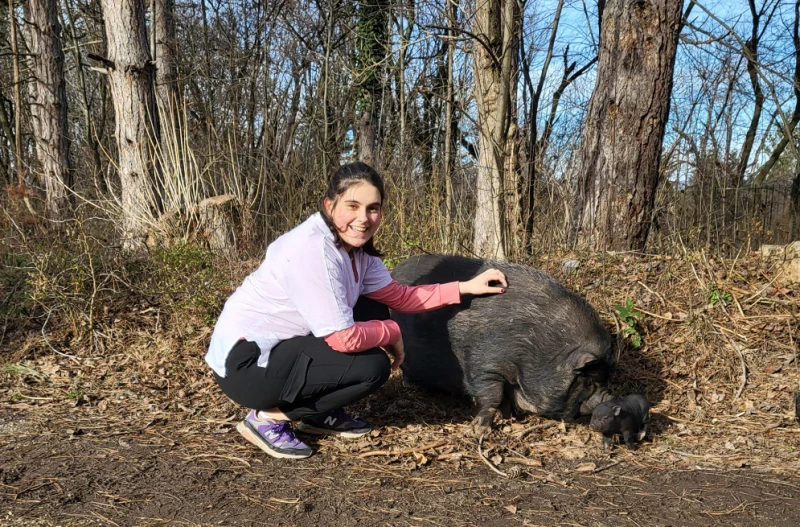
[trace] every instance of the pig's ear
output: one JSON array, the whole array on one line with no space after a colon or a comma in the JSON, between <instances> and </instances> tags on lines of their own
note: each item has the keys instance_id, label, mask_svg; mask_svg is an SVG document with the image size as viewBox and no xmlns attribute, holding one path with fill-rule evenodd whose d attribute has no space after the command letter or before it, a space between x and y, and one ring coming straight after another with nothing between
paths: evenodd
<instances>
[{"instance_id":1,"label":"pig's ear","mask_svg":"<svg viewBox=\"0 0 800 527\"><path fill-rule=\"evenodd\" d=\"M580 371L596 365L601 361L593 354L581 351L576 351L570 355L569 362L574 371Z\"/></svg>"},{"instance_id":2,"label":"pig's ear","mask_svg":"<svg viewBox=\"0 0 800 527\"><path fill-rule=\"evenodd\" d=\"M619 415L621 411L621 407L615 405L613 408L614 412L614 416L619 416Z\"/></svg>"}]
</instances>

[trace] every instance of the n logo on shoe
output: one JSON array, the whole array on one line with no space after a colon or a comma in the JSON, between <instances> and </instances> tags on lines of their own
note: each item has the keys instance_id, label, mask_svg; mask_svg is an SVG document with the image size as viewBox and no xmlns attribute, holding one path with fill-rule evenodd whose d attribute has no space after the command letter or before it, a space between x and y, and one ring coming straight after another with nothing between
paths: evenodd
<instances>
[{"instance_id":1,"label":"n logo on shoe","mask_svg":"<svg viewBox=\"0 0 800 527\"><path fill-rule=\"evenodd\" d=\"M324 421L324 424L332 427L336 424L337 418L332 416L327 416Z\"/></svg>"}]
</instances>

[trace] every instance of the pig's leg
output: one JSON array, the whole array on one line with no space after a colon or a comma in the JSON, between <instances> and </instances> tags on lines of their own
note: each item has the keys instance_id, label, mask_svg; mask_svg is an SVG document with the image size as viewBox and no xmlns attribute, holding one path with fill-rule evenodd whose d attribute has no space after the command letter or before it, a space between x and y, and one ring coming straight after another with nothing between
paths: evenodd
<instances>
[{"instance_id":1,"label":"pig's leg","mask_svg":"<svg viewBox=\"0 0 800 527\"><path fill-rule=\"evenodd\" d=\"M604 434L603 437L603 447L605 451L609 451L612 441L613 437L613 433L608 435Z\"/></svg>"},{"instance_id":2,"label":"pig's leg","mask_svg":"<svg viewBox=\"0 0 800 527\"><path fill-rule=\"evenodd\" d=\"M635 449L636 445L634 439L638 435L634 432L626 429L623 433L623 438L626 445L629 449Z\"/></svg>"},{"instance_id":3,"label":"pig's leg","mask_svg":"<svg viewBox=\"0 0 800 527\"><path fill-rule=\"evenodd\" d=\"M497 412L503 401L504 385L504 378L490 374L486 374L472 380L475 388L475 394L479 408L478 414L472 424L475 435L479 437L489 432Z\"/></svg>"},{"instance_id":4,"label":"pig's leg","mask_svg":"<svg viewBox=\"0 0 800 527\"><path fill-rule=\"evenodd\" d=\"M514 397L514 390L512 386L508 383L504 383L503 390L503 398L499 410L503 418L507 419L511 418L514 411L513 405Z\"/></svg>"}]
</instances>

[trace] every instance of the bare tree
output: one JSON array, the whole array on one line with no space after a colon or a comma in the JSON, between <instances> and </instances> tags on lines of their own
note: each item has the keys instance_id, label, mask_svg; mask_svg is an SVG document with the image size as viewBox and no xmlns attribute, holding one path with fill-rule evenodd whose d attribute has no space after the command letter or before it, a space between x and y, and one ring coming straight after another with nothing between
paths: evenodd
<instances>
[{"instance_id":1,"label":"bare tree","mask_svg":"<svg viewBox=\"0 0 800 527\"><path fill-rule=\"evenodd\" d=\"M157 203L153 186L154 178L153 169L152 146L158 139L158 121L153 86L154 70L149 53L145 22L145 8L142 0L102 0L102 4L109 55L105 61L116 118L115 132L117 141L118 169L121 184L122 228L123 248L134 251L141 249L145 240L148 222L152 221Z\"/></svg>"},{"instance_id":2,"label":"bare tree","mask_svg":"<svg viewBox=\"0 0 800 527\"><path fill-rule=\"evenodd\" d=\"M506 259L508 231L505 194L508 188L515 188L518 176L518 129L516 123L515 100L517 61L519 38L519 13L517 0L478 0L475 13L473 50L475 89L480 134L473 249L477 255L498 259Z\"/></svg>"},{"instance_id":3,"label":"bare tree","mask_svg":"<svg viewBox=\"0 0 800 527\"><path fill-rule=\"evenodd\" d=\"M525 176L521 181L526 188L520 191L521 200L520 207L525 232L523 246L529 254L532 250L534 223L534 209L537 181L542 177L544 170L543 159L549 144L561 98L570 85L591 68L597 61L597 56L593 57L578 69L576 60L570 61L568 44L564 50L562 57L563 62L561 80L552 95L549 112L545 121L543 129L539 134L539 105L543 95L546 80L555 49L555 44L564 4L564 0L559 0L555 10L545 58L535 88L530 74L532 53L527 53L525 49L521 49L523 65L522 73L527 91L531 98L527 113L527 168Z\"/></svg>"},{"instance_id":4,"label":"bare tree","mask_svg":"<svg viewBox=\"0 0 800 527\"><path fill-rule=\"evenodd\" d=\"M356 83L360 91L358 103L360 112L358 125L359 147L359 160L376 167L379 163L377 147L377 119L381 101L383 64L386 53L388 34L388 0L371 0L358 3L356 34L356 60L357 64Z\"/></svg>"},{"instance_id":5,"label":"bare tree","mask_svg":"<svg viewBox=\"0 0 800 527\"><path fill-rule=\"evenodd\" d=\"M28 85L34 139L46 195L45 207L48 217L54 220L62 220L68 215L69 205L68 191L72 186L72 169L70 157L70 141L68 133L66 92L64 74L64 55L61 42L61 25L59 19L56 0L28 0L25 13L29 23L26 27L30 66L33 76Z\"/></svg>"},{"instance_id":6,"label":"bare tree","mask_svg":"<svg viewBox=\"0 0 800 527\"><path fill-rule=\"evenodd\" d=\"M22 162L22 111L20 85L19 50L17 35L17 23L14 5L14 0L8 0L11 44L11 49L13 64L14 109L14 129L13 136L15 147L14 161L17 177L17 183L21 191L24 186L24 172Z\"/></svg>"},{"instance_id":7,"label":"bare tree","mask_svg":"<svg viewBox=\"0 0 800 527\"><path fill-rule=\"evenodd\" d=\"M603 10L597 81L588 109L579 160L576 167L577 187L572 209L571 242L595 249L642 250L647 239L658 179L662 142L668 115L677 42L681 24L682 0L610 0Z\"/></svg>"},{"instance_id":8,"label":"bare tree","mask_svg":"<svg viewBox=\"0 0 800 527\"><path fill-rule=\"evenodd\" d=\"M152 50L155 63L156 94L160 115L165 116L173 115L177 111L178 103L177 69L174 14L175 4L174 0L155 0L153 31L155 43Z\"/></svg>"}]
</instances>

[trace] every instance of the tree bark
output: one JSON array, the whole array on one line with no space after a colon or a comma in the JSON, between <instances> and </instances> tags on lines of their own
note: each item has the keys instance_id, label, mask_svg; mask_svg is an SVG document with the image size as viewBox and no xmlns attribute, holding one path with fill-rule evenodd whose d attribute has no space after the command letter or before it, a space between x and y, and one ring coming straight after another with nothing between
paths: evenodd
<instances>
[{"instance_id":1,"label":"tree bark","mask_svg":"<svg viewBox=\"0 0 800 527\"><path fill-rule=\"evenodd\" d=\"M14 140L15 148L14 163L17 176L17 181L20 191L24 190L25 183L24 172L22 162L22 149L21 142L22 138L21 125L21 117L22 115L21 106L19 55L19 49L17 39L17 23L14 5L14 0L8 0L12 57L13 67L14 107Z\"/></svg>"},{"instance_id":2,"label":"tree bark","mask_svg":"<svg viewBox=\"0 0 800 527\"><path fill-rule=\"evenodd\" d=\"M67 218L69 213L69 190L72 186L72 169L70 157L70 142L68 133L66 89L64 74L64 55L61 43L61 26L58 15L56 0L28 0L25 6L26 17L30 23L26 25L29 53L29 62L33 77L28 86L33 134L45 192L45 208L47 217L58 222Z\"/></svg>"},{"instance_id":3,"label":"tree bark","mask_svg":"<svg viewBox=\"0 0 800 527\"><path fill-rule=\"evenodd\" d=\"M177 64L176 60L174 11L175 7L175 0L155 0L154 32L155 36L155 55L154 60L155 64L156 98L159 110L161 116L170 116L176 124L178 111Z\"/></svg>"},{"instance_id":4,"label":"tree bark","mask_svg":"<svg viewBox=\"0 0 800 527\"><path fill-rule=\"evenodd\" d=\"M514 152L518 151L518 131L513 104L515 100L519 20L517 0L488 0L477 3L473 29L477 38L473 43L473 64L480 136L473 245L473 250L478 256L502 260L506 259L508 231L505 193L510 189L516 189L518 177L518 158Z\"/></svg>"},{"instance_id":5,"label":"tree bark","mask_svg":"<svg viewBox=\"0 0 800 527\"><path fill-rule=\"evenodd\" d=\"M356 82L360 92L359 105L361 114L357 123L359 146L358 159L376 168L379 163L377 141L377 129L378 113L381 103L383 62L386 54L388 34L387 21L388 2L384 0L370 0L370 2L358 2L358 21L356 27Z\"/></svg>"},{"instance_id":6,"label":"tree bark","mask_svg":"<svg viewBox=\"0 0 800 527\"><path fill-rule=\"evenodd\" d=\"M597 82L589 104L581 149L575 173L577 184L572 210L570 239L575 244L593 249L642 250L646 243L658 180L662 142L668 115L675 57L681 19L682 0L608 0L603 13Z\"/></svg>"},{"instance_id":7,"label":"tree bark","mask_svg":"<svg viewBox=\"0 0 800 527\"><path fill-rule=\"evenodd\" d=\"M147 225L151 223L158 207L157 196L154 190L154 177L152 147L158 140L158 122L153 88L154 70L150 57L145 24L145 8L142 0L102 0L102 4L108 48L108 59L112 65L108 72L109 84L116 117L115 130L118 152L118 170L121 182L122 228L122 245L125 250L134 251L143 249L146 236Z\"/></svg>"}]
</instances>

